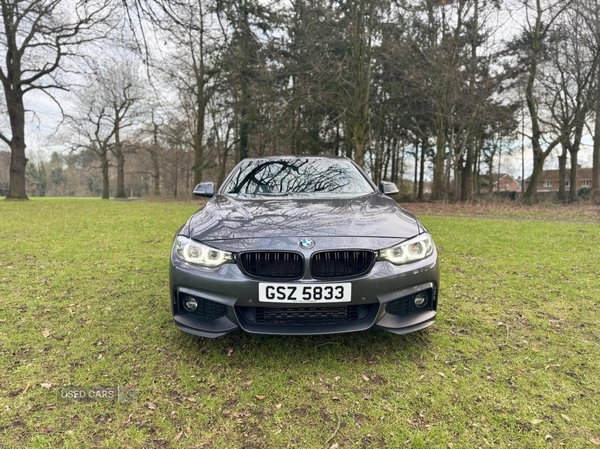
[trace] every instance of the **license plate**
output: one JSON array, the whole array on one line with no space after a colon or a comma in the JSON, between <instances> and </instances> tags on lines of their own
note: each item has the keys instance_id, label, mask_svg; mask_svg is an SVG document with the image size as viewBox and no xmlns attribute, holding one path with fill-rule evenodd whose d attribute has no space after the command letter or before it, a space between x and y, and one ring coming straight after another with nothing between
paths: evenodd
<instances>
[{"instance_id":1,"label":"license plate","mask_svg":"<svg viewBox=\"0 0 600 449\"><path fill-rule=\"evenodd\" d=\"M303 284L259 283L259 301L264 302L287 303L323 303L346 302L351 301L351 283L321 284Z\"/></svg>"}]
</instances>

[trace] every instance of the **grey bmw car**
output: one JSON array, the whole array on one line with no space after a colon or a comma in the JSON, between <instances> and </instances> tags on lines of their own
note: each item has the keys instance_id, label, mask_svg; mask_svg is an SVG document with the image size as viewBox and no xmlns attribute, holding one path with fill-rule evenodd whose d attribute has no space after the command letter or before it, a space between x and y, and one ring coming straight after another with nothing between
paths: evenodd
<instances>
[{"instance_id":1,"label":"grey bmw car","mask_svg":"<svg viewBox=\"0 0 600 449\"><path fill-rule=\"evenodd\" d=\"M170 296L175 325L182 331L205 337L217 337L239 329L250 333L288 335L332 334L366 330L375 327L399 334L420 330L432 324L436 317L439 282L439 269L436 248L430 234L417 218L397 205L388 195L398 192L394 184L382 182L379 189L357 165L347 158L289 157L245 159L237 165L216 194L213 183L200 183L194 190L194 194L210 198L205 207L192 215L176 234L171 252L170 273Z\"/></svg>"}]
</instances>

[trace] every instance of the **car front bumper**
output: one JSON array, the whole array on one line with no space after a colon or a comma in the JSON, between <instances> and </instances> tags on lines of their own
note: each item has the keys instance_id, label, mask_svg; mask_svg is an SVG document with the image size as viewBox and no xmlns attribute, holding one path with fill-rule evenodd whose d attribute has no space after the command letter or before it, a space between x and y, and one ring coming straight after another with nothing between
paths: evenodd
<instances>
[{"instance_id":1,"label":"car front bumper","mask_svg":"<svg viewBox=\"0 0 600 449\"><path fill-rule=\"evenodd\" d=\"M270 303L258 302L258 286L260 282L274 282L247 277L233 262L215 269L189 265L171 253L170 286L171 306L176 326L182 331L204 337L215 338L239 329L251 333L285 335L307 335L345 333L365 330L376 327L398 334L404 334L420 330L433 324L437 313L439 278L439 267L436 250L432 255L421 261L405 265L397 266L385 261L377 261L368 273L356 278L342 281L352 283L352 298L350 302L322 304ZM183 308L183 299L187 296L195 297L199 305L194 314ZM414 304L414 296L424 291L428 299L424 307L418 309ZM299 284L324 283L313 279L301 279L293 282Z\"/></svg>"}]
</instances>

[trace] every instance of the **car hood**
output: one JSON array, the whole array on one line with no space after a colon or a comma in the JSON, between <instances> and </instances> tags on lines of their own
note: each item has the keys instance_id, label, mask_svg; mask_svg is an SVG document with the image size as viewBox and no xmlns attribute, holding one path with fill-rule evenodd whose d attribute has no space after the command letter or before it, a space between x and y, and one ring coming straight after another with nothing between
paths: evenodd
<instances>
[{"instance_id":1,"label":"car hood","mask_svg":"<svg viewBox=\"0 0 600 449\"><path fill-rule=\"evenodd\" d=\"M416 218L411 214L400 208L394 200L379 194L372 194L359 197L315 199L314 196L309 198L263 198L241 199L226 195L216 195L200 210L191 217L179 233L199 241L221 241L231 239L247 239L285 237L370 237L404 239L417 235L424 230Z\"/></svg>"}]
</instances>

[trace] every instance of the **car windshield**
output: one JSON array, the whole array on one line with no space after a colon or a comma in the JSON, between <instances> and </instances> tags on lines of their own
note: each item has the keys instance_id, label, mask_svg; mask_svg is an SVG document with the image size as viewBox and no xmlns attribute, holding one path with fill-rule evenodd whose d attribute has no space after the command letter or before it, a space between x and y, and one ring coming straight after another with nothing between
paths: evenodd
<instances>
[{"instance_id":1,"label":"car windshield","mask_svg":"<svg viewBox=\"0 0 600 449\"><path fill-rule=\"evenodd\" d=\"M352 196L373 193L374 190L363 174L351 162L341 159L308 159L255 159L241 162L231 177L229 182L224 187L223 192L229 194L244 195L278 196L310 194L339 195Z\"/></svg>"}]
</instances>

